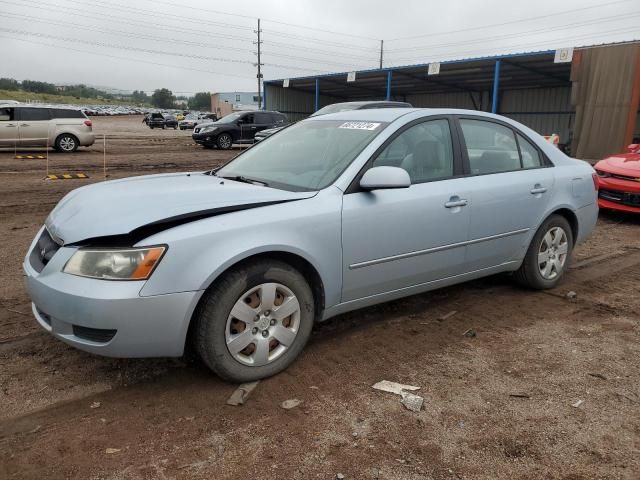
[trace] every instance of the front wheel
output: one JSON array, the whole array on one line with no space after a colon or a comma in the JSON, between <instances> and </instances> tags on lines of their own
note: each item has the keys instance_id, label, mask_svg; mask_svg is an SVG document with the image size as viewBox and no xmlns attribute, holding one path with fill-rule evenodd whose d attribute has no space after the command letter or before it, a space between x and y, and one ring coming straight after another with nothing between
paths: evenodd
<instances>
[{"instance_id":1,"label":"front wheel","mask_svg":"<svg viewBox=\"0 0 640 480\"><path fill-rule=\"evenodd\" d=\"M223 133L217 136L217 144L218 148L223 149L230 149L232 146L232 136L227 133Z\"/></svg>"},{"instance_id":2,"label":"front wheel","mask_svg":"<svg viewBox=\"0 0 640 480\"><path fill-rule=\"evenodd\" d=\"M205 364L225 380L236 382L248 382L277 374L291 364L303 349L310 336L314 321L314 299L311 288L302 274L287 264L279 261L259 261L228 272L207 291L195 314L196 325L194 331L196 348Z\"/></svg>"},{"instance_id":3,"label":"front wheel","mask_svg":"<svg viewBox=\"0 0 640 480\"><path fill-rule=\"evenodd\" d=\"M533 238L522 265L515 275L519 283L534 289L550 289L558 285L570 261L574 241L571 227L566 219L559 215L552 215L540 227Z\"/></svg>"}]
</instances>

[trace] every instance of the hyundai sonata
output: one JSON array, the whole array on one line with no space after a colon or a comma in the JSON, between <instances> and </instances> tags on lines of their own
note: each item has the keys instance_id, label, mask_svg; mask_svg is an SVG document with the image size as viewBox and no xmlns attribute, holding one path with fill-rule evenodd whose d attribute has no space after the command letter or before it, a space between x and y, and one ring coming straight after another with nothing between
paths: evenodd
<instances>
[{"instance_id":1,"label":"hyundai sonata","mask_svg":"<svg viewBox=\"0 0 640 480\"><path fill-rule=\"evenodd\" d=\"M590 234L598 217L594 171L587 163L569 158L527 127L507 118L475 111L407 108L349 111L304 120L246 150L225 165L211 171L143 176L85 186L71 192L54 208L28 250L23 266L36 320L54 336L84 351L116 357L181 356L189 337L205 363L222 378L241 382L266 377L285 369L302 351L315 323L344 312L501 272L512 272L518 281L537 290L556 286L564 274L573 248Z\"/></svg>"}]
</instances>

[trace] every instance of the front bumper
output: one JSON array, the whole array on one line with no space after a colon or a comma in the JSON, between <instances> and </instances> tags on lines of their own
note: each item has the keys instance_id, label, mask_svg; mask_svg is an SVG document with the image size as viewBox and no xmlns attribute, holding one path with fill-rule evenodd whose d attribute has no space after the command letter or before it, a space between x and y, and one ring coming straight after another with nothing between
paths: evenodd
<instances>
[{"instance_id":1,"label":"front bumper","mask_svg":"<svg viewBox=\"0 0 640 480\"><path fill-rule=\"evenodd\" d=\"M23 265L25 276L25 285L32 302L33 314L40 325L54 336L68 344L88 352L111 357L175 357L183 354L189 322L202 292L184 292L153 296L140 296L145 281L108 281L86 278L62 273L62 268L76 249L61 247L41 272L37 272L30 263L28 254Z\"/></svg>"},{"instance_id":2,"label":"front bumper","mask_svg":"<svg viewBox=\"0 0 640 480\"><path fill-rule=\"evenodd\" d=\"M598 177L598 184L599 188L598 195L598 203L600 208L633 213L640 213L640 184L629 180L625 180L614 178L606 178Z\"/></svg>"},{"instance_id":3,"label":"front bumper","mask_svg":"<svg viewBox=\"0 0 640 480\"><path fill-rule=\"evenodd\" d=\"M216 131L210 131L203 133L193 133L192 138L195 143L203 145L211 145L215 144L216 138Z\"/></svg>"}]
</instances>

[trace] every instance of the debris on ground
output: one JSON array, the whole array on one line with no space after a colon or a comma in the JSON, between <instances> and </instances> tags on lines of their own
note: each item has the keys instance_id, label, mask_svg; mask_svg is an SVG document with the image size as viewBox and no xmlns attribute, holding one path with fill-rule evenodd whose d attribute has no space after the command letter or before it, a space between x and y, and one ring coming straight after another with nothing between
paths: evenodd
<instances>
[{"instance_id":1,"label":"debris on ground","mask_svg":"<svg viewBox=\"0 0 640 480\"><path fill-rule=\"evenodd\" d=\"M91 410L92 409L100 408L101 404L101 402L93 402L90 406Z\"/></svg>"},{"instance_id":2,"label":"debris on ground","mask_svg":"<svg viewBox=\"0 0 640 480\"><path fill-rule=\"evenodd\" d=\"M121 449L117 448L107 448L105 451L106 454L113 454L117 453L121 451Z\"/></svg>"},{"instance_id":3,"label":"debris on ground","mask_svg":"<svg viewBox=\"0 0 640 480\"><path fill-rule=\"evenodd\" d=\"M259 381L254 382L246 383L239 385L229 398L226 403L230 405L236 406L243 405L247 399L249 395L255 388L258 385Z\"/></svg>"},{"instance_id":4,"label":"debris on ground","mask_svg":"<svg viewBox=\"0 0 640 480\"><path fill-rule=\"evenodd\" d=\"M292 409L300 405L304 401L297 399L288 399L290 400L285 400L281 405L282 408L287 410Z\"/></svg>"},{"instance_id":5,"label":"debris on ground","mask_svg":"<svg viewBox=\"0 0 640 480\"><path fill-rule=\"evenodd\" d=\"M473 328L470 328L464 332L463 335L463 336L467 337L472 338L476 337L477 334Z\"/></svg>"},{"instance_id":6,"label":"debris on ground","mask_svg":"<svg viewBox=\"0 0 640 480\"><path fill-rule=\"evenodd\" d=\"M572 403L572 407L577 408L579 408L584 402L584 400L579 400L573 404Z\"/></svg>"},{"instance_id":7,"label":"debris on ground","mask_svg":"<svg viewBox=\"0 0 640 480\"><path fill-rule=\"evenodd\" d=\"M415 412L420 412L422 408L424 401L423 397L407 392L403 392L402 397L401 403L409 410Z\"/></svg>"},{"instance_id":8,"label":"debris on ground","mask_svg":"<svg viewBox=\"0 0 640 480\"><path fill-rule=\"evenodd\" d=\"M511 397L516 398L522 398L529 399L530 397L530 395L522 393L513 393L508 395Z\"/></svg>"},{"instance_id":9,"label":"debris on ground","mask_svg":"<svg viewBox=\"0 0 640 480\"><path fill-rule=\"evenodd\" d=\"M574 299L577 298L577 293L574 291L570 291L566 294L566 298L570 299Z\"/></svg>"},{"instance_id":10,"label":"debris on ground","mask_svg":"<svg viewBox=\"0 0 640 480\"><path fill-rule=\"evenodd\" d=\"M319 388L320 387L313 385L308 388L315 390L319 390Z\"/></svg>"},{"instance_id":11,"label":"debris on ground","mask_svg":"<svg viewBox=\"0 0 640 480\"><path fill-rule=\"evenodd\" d=\"M603 374L597 373L588 373L589 376L601 379L606 381L608 379Z\"/></svg>"},{"instance_id":12,"label":"debris on ground","mask_svg":"<svg viewBox=\"0 0 640 480\"><path fill-rule=\"evenodd\" d=\"M345 479L345 475L341 473L338 473L336 476L336 480L343 480Z\"/></svg>"},{"instance_id":13,"label":"debris on ground","mask_svg":"<svg viewBox=\"0 0 640 480\"><path fill-rule=\"evenodd\" d=\"M415 391L420 390L420 387L402 384L385 380L383 380L373 385L372 388L378 390L403 396L403 391Z\"/></svg>"},{"instance_id":14,"label":"debris on ground","mask_svg":"<svg viewBox=\"0 0 640 480\"><path fill-rule=\"evenodd\" d=\"M457 314L457 311L454 310L440 316L437 320L441 322L446 320L451 317Z\"/></svg>"}]
</instances>

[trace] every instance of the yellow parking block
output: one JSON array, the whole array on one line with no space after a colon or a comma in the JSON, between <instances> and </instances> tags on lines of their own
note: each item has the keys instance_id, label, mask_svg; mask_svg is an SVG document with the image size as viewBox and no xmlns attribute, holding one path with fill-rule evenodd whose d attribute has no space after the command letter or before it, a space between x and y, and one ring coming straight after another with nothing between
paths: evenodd
<instances>
[{"instance_id":1,"label":"yellow parking block","mask_svg":"<svg viewBox=\"0 0 640 480\"><path fill-rule=\"evenodd\" d=\"M15 158L18 159L44 159L47 157L40 155L16 155Z\"/></svg>"},{"instance_id":2,"label":"yellow parking block","mask_svg":"<svg viewBox=\"0 0 640 480\"><path fill-rule=\"evenodd\" d=\"M77 174L73 174L51 175L47 175L46 180L55 180L76 179L87 179L90 177L89 176L83 173L79 173Z\"/></svg>"}]
</instances>

